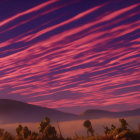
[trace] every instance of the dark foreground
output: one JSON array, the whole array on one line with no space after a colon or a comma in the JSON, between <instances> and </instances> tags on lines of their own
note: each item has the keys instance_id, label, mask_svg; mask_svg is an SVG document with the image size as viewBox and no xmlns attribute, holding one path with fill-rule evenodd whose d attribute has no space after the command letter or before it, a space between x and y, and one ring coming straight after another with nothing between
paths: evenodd
<instances>
[{"instance_id":1,"label":"dark foreground","mask_svg":"<svg viewBox=\"0 0 140 140\"><path fill-rule=\"evenodd\" d=\"M80 136L76 134L72 137L68 137L64 138L58 124L57 126L58 128L58 132L57 132L55 127L51 125L49 117L48 119L46 116L44 120L40 122L38 129L38 132L34 132L30 130L29 130L27 126L23 126L21 125L17 126L16 130L16 134L15 136L8 132L3 129L0 129L0 140L140 140L140 124L138 125L138 129L136 130L131 130L129 127L129 125L125 119L119 119L120 125L121 126L117 127L116 126L112 124L110 127L110 128L106 126L104 128L104 136L99 136L95 135L95 131L91 124L90 120L87 120L83 121L83 125L85 128L86 133L87 131L87 135L86 137L82 136Z\"/></svg>"}]
</instances>

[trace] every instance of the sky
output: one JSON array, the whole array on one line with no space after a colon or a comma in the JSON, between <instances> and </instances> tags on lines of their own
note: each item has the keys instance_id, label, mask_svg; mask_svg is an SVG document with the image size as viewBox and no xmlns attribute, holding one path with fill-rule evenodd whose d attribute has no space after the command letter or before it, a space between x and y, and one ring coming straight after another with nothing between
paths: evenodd
<instances>
[{"instance_id":1,"label":"sky","mask_svg":"<svg viewBox=\"0 0 140 140\"><path fill-rule=\"evenodd\" d=\"M32 104L77 114L89 109L100 109L114 111L132 110L140 107L140 9L140 4L139 0L113 0L48 0L0 0L0 84L0 99L14 99Z\"/></svg>"}]
</instances>

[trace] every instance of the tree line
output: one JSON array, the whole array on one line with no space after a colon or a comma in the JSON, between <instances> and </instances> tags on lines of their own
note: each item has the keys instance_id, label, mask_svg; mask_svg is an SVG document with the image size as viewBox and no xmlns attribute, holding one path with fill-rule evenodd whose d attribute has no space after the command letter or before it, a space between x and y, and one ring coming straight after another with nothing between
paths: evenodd
<instances>
[{"instance_id":1,"label":"tree line","mask_svg":"<svg viewBox=\"0 0 140 140\"><path fill-rule=\"evenodd\" d=\"M0 140L140 140L140 124L137 130L132 130L127 126L129 126L127 122L124 118L120 119L119 118L120 126L118 127L112 124L110 127L106 126L104 126L104 134L103 136L99 136L95 135L95 131L90 120L86 120L83 122L83 126L84 126L87 132L87 136L79 136L76 134L75 136L71 137L64 138L63 136L60 128L58 124L58 131L60 132L57 132L55 127L51 125L50 120L48 117L45 117L43 121L41 121L38 128L38 132L31 131L27 126L25 126L19 125L16 129L16 134L15 136L8 132L3 129L0 129Z\"/></svg>"}]
</instances>

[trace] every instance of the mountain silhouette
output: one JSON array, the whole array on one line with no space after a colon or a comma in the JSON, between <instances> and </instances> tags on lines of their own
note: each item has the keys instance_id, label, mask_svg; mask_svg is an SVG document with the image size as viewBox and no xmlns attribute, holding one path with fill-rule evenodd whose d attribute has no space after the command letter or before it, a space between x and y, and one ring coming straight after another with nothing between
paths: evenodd
<instances>
[{"instance_id":1,"label":"mountain silhouette","mask_svg":"<svg viewBox=\"0 0 140 140\"><path fill-rule=\"evenodd\" d=\"M127 117L136 116L140 116L140 109L137 109L128 111L116 112L107 111L103 110L92 109L88 110L81 114L80 117L83 119L87 119L98 118L102 118L109 117L107 118L118 117L116 118L121 117Z\"/></svg>"},{"instance_id":2,"label":"mountain silhouette","mask_svg":"<svg viewBox=\"0 0 140 140\"><path fill-rule=\"evenodd\" d=\"M130 111L118 112L114 112L102 110L92 109L94 110L88 110L83 113L79 115L77 115L69 113L62 112L54 109L47 108L29 104L23 102L7 99L0 99L0 123L12 123L31 122L38 122L44 119L45 115L46 116L50 118L52 122L55 121L63 121L76 120L85 119L102 118L123 117L136 116L140 116L140 109L138 109Z\"/></svg>"},{"instance_id":3,"label":"mountain silhouette","mask_svg":"<svg viewBox=\"0 0 140 140\"><path fill-rule=\"evenodd\" d=\"M43 120L45 116L51 118L51 121L59 121L72 120L76 119L77 116L73 114L61 112L54 109L47 108L34 105L33 105L18 101L6 99L0 99L0 123L7 123L24 122L37 122Z\"/></svg>"}]
</instances>

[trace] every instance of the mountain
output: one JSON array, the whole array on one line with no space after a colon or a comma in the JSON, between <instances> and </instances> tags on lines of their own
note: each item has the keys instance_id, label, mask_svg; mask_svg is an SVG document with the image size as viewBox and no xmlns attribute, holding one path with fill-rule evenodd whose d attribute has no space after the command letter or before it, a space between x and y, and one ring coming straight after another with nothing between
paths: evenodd
<instances>
[{"instance_id":1,"label":"mountain","mask_svg":"<svg viewBox=\"0 0 140 140\"><path fill-rule=\"evenodd\" d=\"M113 112L101 110L88 110L83 113L79 115L76 115L69 113L62 112L54 109L47 108L29 104L22 102L13 100L5 99L0 99L0 123L6 123L31 122L38 122L44 119L45 115L46 116L50 118L52 122L55 121L67 121L72 120L89 119L98 118L102 118L123 117L136 116L140 116L140 109L133 110L131 111L117 112Z\"/></svg>"},{"instance_id":2,"label":"mountain","mask_svg":"<svg viewBox=\"0 0 140 140\"><path fill-rule=\"evenodd\" d=\"M29 104L18 101L6 99L0 99L0 123L8 123L25 122L37 122L43 120L45 116L51 118L51 121L60 121L73 120L77 118L77 116L73 114L67 113L66 113L59 111L53 109L47 108L42 107Z\"/></svg>"},{"instance_id":3,"label":"mountain","mask_svg":"<svg viewBox=\"0 0 140 140\"><path fill-rule=\"evenodd\" d=\"M101 110L91 109L92 110L88 110L81 114L80 117L80 118L85 119L100 118L106 118L104 117L108 118L123 117L139 116L140 116L140 109L133 110L120 112L114 112Z\"/></svg>"}]
</instances>

